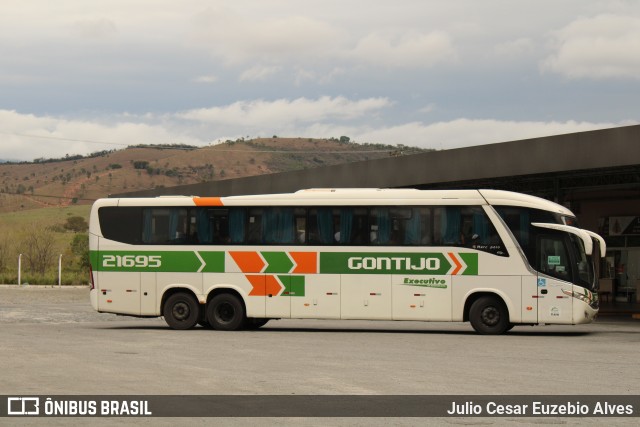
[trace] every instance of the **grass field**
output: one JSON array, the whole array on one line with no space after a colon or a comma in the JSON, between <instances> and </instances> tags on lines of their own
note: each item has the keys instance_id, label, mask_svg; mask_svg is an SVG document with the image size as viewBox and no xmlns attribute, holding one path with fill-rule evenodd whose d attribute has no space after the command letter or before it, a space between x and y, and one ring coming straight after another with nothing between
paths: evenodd
<instances>
[{"instance_id":1,"label":"grass field","mask_svg":"<svg viewBox=\"0 0 640 427\"><path fill-rule=\"evenodd\" d=\"M63 255L62 268L62 284L84 284L87 280L87 273L78 268L78 262L71 252L71 243L76 233L65 230L64 225L69 217L76 216L83 217L88 222L90 210L90 206L86 205L78 206L56 207L27 210L0 214L0 283L7 284L17 284L18 258L19 254L24 250L24 238L29 232L35 231L45 233L47 229L52 230L53 242L51 250L51 260L44 275L29 273L26 264L23 259L22 278L22 283L39 284L58 284L58 263L59 255Z\"/></svg>"},{"instance_id":2,"label":"grass field","mask_svg":"<svg viewBox=\"0 0 640 427\"><path fill-rule=\"evenodd\" d=\"M5 232L7 228L24 227L34 223L39 223L49 227L58 224L63 225L69 216L80 216L84 218L88 221L91 205L78 205L76 206L44 208L5 213L0 213L0 232Z\"/></svg>"}]
</instances>

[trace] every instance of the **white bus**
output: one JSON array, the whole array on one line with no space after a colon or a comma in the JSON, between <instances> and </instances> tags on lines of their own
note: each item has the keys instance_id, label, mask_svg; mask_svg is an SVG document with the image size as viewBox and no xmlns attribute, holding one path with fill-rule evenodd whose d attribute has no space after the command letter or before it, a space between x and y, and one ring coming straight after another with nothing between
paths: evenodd
<instances>
[{"instance_id":1,"label":"white bus","mask_svg":"<svg viewBox=\"0 0 640 427\"><path fill-rule=\"evenodd\" d=\"M425 191L410 189L308 189L289 194L219 197L108 198L95 201L90 217L91 303L96 311L143 317L163 317L172 329L191 329L197 324L219 330L258 328L272 319L290 318L449 321L468 321L479 334L502 334L518 324L578 324L592 322L598 311L598 288L594 260L607 251L602 237L577 227L575 215L567 208L543 199L512 192L486 190Z\"/></svg>"}]
</instances>

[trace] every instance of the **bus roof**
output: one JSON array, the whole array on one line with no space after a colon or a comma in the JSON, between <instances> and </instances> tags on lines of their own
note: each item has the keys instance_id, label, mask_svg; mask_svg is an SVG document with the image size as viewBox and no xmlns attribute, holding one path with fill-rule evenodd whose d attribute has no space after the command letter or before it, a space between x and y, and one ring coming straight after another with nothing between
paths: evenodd
<instances>
[{"instance_id":1,"label":"bus roof","mask_svg":"<svg viewBox=\"0 0 640 427\"><path fill-rule=\"evenodd\" d=\"M569 216L575 216L569 209L556 203L537 197L514 192L498 190L428 190L406 189L348 188L311 188L298 191L294 193L218 197L178 196L163 196L152 198L134 198L102 199L96 202L99 206L226 206L271 206L286 205L290 206L339 205L418 205L422 204L453 205L481 205L488 204L498 206L517 206L544 210Z\"/></svg>"}]
</instances>

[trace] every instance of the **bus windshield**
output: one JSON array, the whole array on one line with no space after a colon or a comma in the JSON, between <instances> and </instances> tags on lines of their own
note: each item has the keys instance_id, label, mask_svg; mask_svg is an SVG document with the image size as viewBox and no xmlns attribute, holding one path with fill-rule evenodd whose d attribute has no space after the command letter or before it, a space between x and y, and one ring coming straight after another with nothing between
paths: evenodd
<instances>
[{"instance_id":1,"label":"bus windshield","mask_svg":"<svg viewBox=\"0 0 640 427\"><path fill-rule=\"evenodd\" d=\"M497 206L496 210L513 234L523 251L529 263L535 270L559 279L571 282L591 290L595 290L597 286L595 277L593 256L587 255L584 244L578 236L568 233L546 230L535 227L533 223L544 223L577 226L575 218L535 209L509 206Z\"/></svg>"},{"instance_id":2,"label":"bus windshield","mask_svg":"<svg viewBox=\"0 0 640 427\"><path fill-rule=\"evenodd\" d=\"M575 282L579 285L591 290L594 290L596 284L594 262L594 255L588 256L587 257L584 245L581 239L574 235L569 235L573 252L577 274Z\"/></svg>"}]
</instances>

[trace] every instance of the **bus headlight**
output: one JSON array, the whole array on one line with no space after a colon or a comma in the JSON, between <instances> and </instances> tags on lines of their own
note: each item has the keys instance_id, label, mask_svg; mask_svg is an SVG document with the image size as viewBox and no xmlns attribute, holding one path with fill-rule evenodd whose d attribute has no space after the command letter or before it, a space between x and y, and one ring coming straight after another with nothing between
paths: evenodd
<instances>
[{"instance_id":1,"label":"bus headlight","mask_svg":"<svg viewBox=\"0 0 640 427\"><path fill-rule=\"evenodd\" d=\"M578 292L571 290L567 290L563 289L562 291L564 294L577 299L584 302L595 309L598 305L596 300L591 292L585 289L584 288L584 292Z\"/></svg>"}]
</instances>

